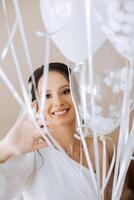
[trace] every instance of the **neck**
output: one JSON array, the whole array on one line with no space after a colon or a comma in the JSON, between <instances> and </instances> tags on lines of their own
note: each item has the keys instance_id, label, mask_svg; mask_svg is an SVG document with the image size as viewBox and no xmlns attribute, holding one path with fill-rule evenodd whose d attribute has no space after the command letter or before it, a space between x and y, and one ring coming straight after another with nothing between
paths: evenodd
<instances>
[{"instance_id":1,"label":"neck","mask_svg":"<svg viewBox=\"0 0 134 200\"><path fill-rule=\"evenodd\" d=\"M63 147L66 152L72 151L74 142L75 125L75 123L71 123L73 124L65 125L54 125L49 129L52 129L52 135L57 142Z\"/></svg>"}]
</instances>

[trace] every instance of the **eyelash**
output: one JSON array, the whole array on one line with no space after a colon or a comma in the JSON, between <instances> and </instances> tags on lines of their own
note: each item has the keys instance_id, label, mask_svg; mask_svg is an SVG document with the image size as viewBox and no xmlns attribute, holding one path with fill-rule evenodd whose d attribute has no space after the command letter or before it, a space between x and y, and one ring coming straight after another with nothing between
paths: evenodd
<instances>
[{"instance_id":1,"label":"eyelash","mask_svg":"<svg viewBox=\"0 0 134 200\"><path fill-rule=\"evenodd\" d=\"M66 88L68 89L64 89L61 93L62 95L66 95L70 93L70 88ZM46 94L46 99L49 99L53 96L51 94Z\"/></svg>"},{"instance_id":2,"label":"eyelash","mask_svg":"<svg viewBox=\"0 0 134 200\"><path fill-rule=\"evenodd\" d=\"M53 95L49 94L46 94L46 99L52 98L50 97Z\"/></svg>"},{"instance_id":3,"label":"eyelash","mask_svg":"<svg viewBox=\"0 0 134 200\"><path fill-rule=\"evenodd\" d=\"M67 88L61 92L64 94L65 94L65 95L70 93L70 88Z\"/></svg>"}]
</instances>

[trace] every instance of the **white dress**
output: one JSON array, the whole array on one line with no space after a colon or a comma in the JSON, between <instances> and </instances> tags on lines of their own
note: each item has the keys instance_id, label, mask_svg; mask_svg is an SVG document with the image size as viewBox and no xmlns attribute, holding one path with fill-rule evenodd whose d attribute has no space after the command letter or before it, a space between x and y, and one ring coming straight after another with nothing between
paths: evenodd
<instances>
[{"instance_id":1,"label":"white dress","mask_svg":"<svg viewBox=\"0 0 134 200\"><path fill-rule=\"evenodd\" d=\"M40 151L44 159L44 162L42 166L42 160L40 156L37 152L35 153L30 153L15 159L10 160L5 163L0 165L0 172L3 176L5 183L3 180L3 193L1 194L0 200L18 200L22 199L27 200L97 200L97 198L91 183L89 175L89 170L85 167L82 166L82 172L81 169L80 164L66 156L62 153L54 148L48 147L41 150Z\"/></svg>"}]
</instances>

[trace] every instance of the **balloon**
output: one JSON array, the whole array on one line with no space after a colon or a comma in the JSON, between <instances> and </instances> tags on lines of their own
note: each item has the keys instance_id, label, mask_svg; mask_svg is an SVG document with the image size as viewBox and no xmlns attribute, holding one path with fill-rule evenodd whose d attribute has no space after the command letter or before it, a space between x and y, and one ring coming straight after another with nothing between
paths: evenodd
<instances>
[{"instance_id":1,"label":"balloon","mask_svg":"<svg viewBox=\"0 0 134 200\"><path fill-rule=\"evenodd\" d=\"M114 130L119 126L121 116L123 99L123 95L126 79L128 79L129 78L128 73L128 68L125 66L121 67L113 66L106 67L108 66L103 67L103 71L101 66L98 67L94 66L93 68L94 72L93 91L93 95L91 92L91 88L89 80L90 79L89 74L89 67L87 63L86 65L80 66L73 69L71 74L72 84L74 91L77 95L75 98L76 105L78 105L78 107L81 117L84 121L85 126L89 128L97 134L100 135L106 135L110 133ZM134 87L134 82L133 84L129 101L130 107L132 107L134 99L133 89ZM94 118L92 115L91 95L95 96L94 97L95 109Z\"/></svg>"},{"instance_id":2,"label":"balloon","mask_svg":"<svg viewBox=\"0 0 134 200\"><path fill-rule=\"evenodd\" d=\"M59 49L63 54L64 56L75 63L79 63L86 59L88 56L87 45L87 41L86 20L85 1L83 0L40 0L40 8L43 21L49 35L50 33L51 37L51 38ZM91 53L93 54L104 42L105 41L105 37L96 18L96 13L95 6L92 2L91 7L91 29L92 49ZM101 6L102 10L103 6Z\"/></svg>"},{"instance_id":3,"label":"balloon","mask_svg":"<svg viewBox=\"0 0 134 200\"><path fill-rule=\"evenodd\" d=\"M98 18L100 22L102 28L104 32L108 38L112 43L121 55L130 60L134 59L134 4L133 0L103 0L103 1L105 4L104 8L104 12L98 8L100 15ZM104 14L105 12L105 16Z\"/></svg>"}]
</instances>

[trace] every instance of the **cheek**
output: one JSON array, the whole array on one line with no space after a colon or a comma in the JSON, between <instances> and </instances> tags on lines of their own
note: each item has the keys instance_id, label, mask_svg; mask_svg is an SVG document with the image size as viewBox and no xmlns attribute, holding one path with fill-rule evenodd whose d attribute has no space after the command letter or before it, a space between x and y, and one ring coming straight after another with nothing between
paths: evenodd
<instances>
[{"instance_id":1,"label":"cheek","mask_svg":"<svg viewBox=\"0 0 134 200\"><path fill-rule=\"evenodd\" d=\"M74 108L74 104L72 100L72 97L70 97L68 101L72 108L73 110Z\"/></svg>"},{"instance_id":2,"label":"cheek","mask_svg":"<svg viewBox=\"0 0 134 200\"><path fill-rule=\"evenodd\" d=\"M73 103L72 101L71 105L71 109L74 116L76 117L76 113L74 104Z\"/></svg>"},{"instance_id":3,"label":"cheek","mask_svg":"<svg viewBox=\"0 0 134 200\"><path fill-rule=\"evenodd\" d=\"M47 119L50 115L50 104L47 102L46 101L45 107L45 111L44 112L46 113L44 113Z\"/></svg>"},{"instance_id":4,"label":"cheek","mask_svg":"<svg viewBox=\"0 0 134 200\"><path fill-rule=\"evenodd\" d=\"M71 94L66 95L68 96L64 96L65 99L64 100L68 102L68 105L69 103L72 107L73 103Z\"/></svg>"},{"instance_id":5,"label":"cheek","mask_svg":"<svg viewBox=\"0 0 134 200\"><path fill-rule=\"evenodd\" d=\"M72 114L76 119L76 114L75 109L76 108L72 107Z\"/></svg>"},{"instance_id":6,"label":"cheek","mask_svg":"<svg viewBox=\"0 0 134 200\"><path fill-rule=\"evenodd\" d=\"M71 111L72 111L74 115L75 113L75 109L74 104L71 97L68 98L68 103L71 107Z\"/></svg>"}]
</instances>

